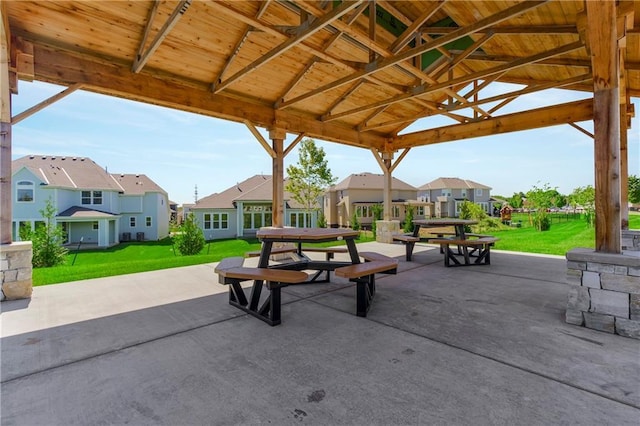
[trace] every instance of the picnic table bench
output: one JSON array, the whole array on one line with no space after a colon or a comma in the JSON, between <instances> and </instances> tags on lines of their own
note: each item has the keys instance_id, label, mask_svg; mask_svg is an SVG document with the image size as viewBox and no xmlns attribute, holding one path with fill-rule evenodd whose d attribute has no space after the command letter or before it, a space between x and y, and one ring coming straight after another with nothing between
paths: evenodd
<instances>
[{"instance_id":1,"label":"picnic table bench","mask_svg":"<svg viewBox=\"0 0 640 426\"><path fill-rule=\"evenodd\" d=\"M365 259L365 263L359 263L345 266L335 269L336 276L347 278L351 281L356 283L356 316L365 317L371 306L375 293L375 274L380 273L395 274L397 271L398 260L375 252L363 252L358 254Z\"/></svg>"},{"instance_id":2,"label":"picnic table bench","mask_svg":"<svg viewBox=\"0 0 640 426\"><path fill-rule=\"evenodd\" d=\"M230 257L222 260L213 271L218 274L219 282L229 286L229 304L234 306L258 318L272 326L281 324L281 288L291 284L303 283L308 279L307 274L301 271L248 267L243 267L244 257ZM265 282L270 294L260 307L260 299L262 286L253 286L248 300L240 283L251 280Z\"/></svg>"},{"instance_id":3,"label":"picnic table bench","mask_svg":"<svg viewBox=\"0 0 640 426\"><path fill-rule=\"evenodd\" d=\"M439 244L444 255L444 262L445 266L466 266L473 265L490 264L490 249L498 239L490 236L482 235L478 238L467 238L463 239L455 237L453 238L439 238L433 239L429 242ZM462 256L464 260L464 264L458 260L458 256ZM457 253L452 250L450 246L457 246ZM476 257L472 264L471 257ZM471 236L471 234L466 235Z\"/></svg>"},{"instance_id":4,"label":"picnic table bench","mask_svg":"<svg viewBox=\"0 0 640 426\"><path fill-rule=\"evenodd\" d=\"M414 249L415 243L420 241L420 237L409 234L393 234L393 240L402 242L405 246L405 250L406 254L405 255L406 261L411 261L412 253Z\"/></svg>"}]
</instances>

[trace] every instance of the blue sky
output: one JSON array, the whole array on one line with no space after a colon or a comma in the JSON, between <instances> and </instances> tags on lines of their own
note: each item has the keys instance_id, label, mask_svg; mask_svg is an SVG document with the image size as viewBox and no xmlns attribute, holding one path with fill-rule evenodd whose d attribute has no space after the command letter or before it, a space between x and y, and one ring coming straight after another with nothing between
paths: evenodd
<instances>
[{"instance_id":1,"label":"blue sky","mask_svg":"<svg viewBox=\"0 0 640 426\"><path fill-rule=\"evenodd\" d=\"M82 91L78 91L13 126L12 143L12 159L31 154L88 157L112 173L140 173L148 176L168 192L170 199L180 204L194 202L196 184L199 198L221 191L255 174L271 174L271 159L247 128L242 124ZM490 186L493 194L508 196L547 184L566 195L579 186L594 185L593 140L568 124L541 129L445 143L412 149L394 171L394 176L414 186L420 186L439 177L456 177L472 180ZM352 173L365 172L382 173L371 151L319 140L316 144L323 147L332 172L340 181ZM549 90L519 98L497 113L501 114L584 98L589 94L557 90ZM65 89L44 83L19 81L19 94L12 97L14 115ZM629 174L640 176L640 113L633 120L628 142ZM430 118L415 123L404 131L408 132L454 123L448 118ZM285 159L285 167L298 161L298 152L295 148ZM592 132L592 122L583 122L581 126ZM640 111L640 100L634 97L636 111ZM288 135L285 146L294 139L296 135Z\"/></svg>"}]
</instances>

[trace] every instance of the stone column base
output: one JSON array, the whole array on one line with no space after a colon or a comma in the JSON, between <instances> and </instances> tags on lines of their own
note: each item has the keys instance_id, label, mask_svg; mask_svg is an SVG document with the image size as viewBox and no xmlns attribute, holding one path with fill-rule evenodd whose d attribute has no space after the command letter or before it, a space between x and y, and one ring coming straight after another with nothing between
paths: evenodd
<instances>
[{"instance_id":1,"label":"stone column base","mask_svg":"<svg viewBox=\"0 0 640 426\"><path fill-rule=\"evenodd\" d=\"M624 252L620 254L600 253L590 249L578 248L572 250L566 254L567 262L567 282L571 287L569 291L565 321L569 323L637 339L640 339L640 253L636 251Z\"/></svg>"},{"instance_id":2,"label":"stone column base","mask_svg":"<svg viewBox=\"0 0 640 426\"><path fill-rule=\"evenodd\" d=\"M376 223L376 241L383 243L393 243L393 235L400 233L400 222L397 220L386 221L382 220L378 220Z\"/></svg>"},{"instance_id":3,"label":"stone column base","mask_svg":"<svg viewBox=\"0 0 640 426\"><path fill-rule=\"evenodd\" d=\"M0 244L0 269L1 283L0 300L10 300L30 298L32 293L32 245L31 241Z\"/></svg>"}]
</instances>

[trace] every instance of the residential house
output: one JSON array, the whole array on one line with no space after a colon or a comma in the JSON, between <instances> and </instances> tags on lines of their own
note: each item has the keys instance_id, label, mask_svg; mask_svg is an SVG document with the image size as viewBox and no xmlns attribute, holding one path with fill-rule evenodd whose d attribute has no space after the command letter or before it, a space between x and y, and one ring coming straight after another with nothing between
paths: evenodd
<instances>
[{"instance_id":1,"label":"residential house","mask_svg":"<svg viewBox=\"0 0 640 426\"><path fill-rule=\"evenodd\" d=\"M351 175L328 189L324 196L323 209L327 225L333 227L351 227L354 211L358 217L361 226L368 228L372 225L374 215L373 208L376 204L382 206L384 194L384 175L365 172ZM423 218L429 214L429 203L417 201L417 188L399 179L392 177L391 192L392 203L391 210L391 220L404 221L408 205L414 207L413 219Z\"/></svg>"},{"instance_id":2,"label":"residential house","mask_svg":"<svg viewBox=\"0 0 640 426\"><path fill-rule=\"evenodd\" d=\"M272 204L273 184L271 175L255 175L219 193L212 194L197 201L197 203L183 206L185 214L193 213L207 240L227 238L254 236L260 228L272 225ZM295 201L291 194L284 192L284 225L294 227L315 227L317 223L317 212L306 212L304 207Z\"/></svg>"},{"instance_id":3,"label":"residential house","mask_svg":"<svg viewBox=\"0 0 640 426\"><path fill-rule=\"evenodd\" d=\"M492 215L492 206L490 192L491 188L487 186L470 180L466 180L458 178L448 178L440 177L418 188L417 196L419 201L434 203L434 215L437 217L459 217L461 203L466 200L473 202L481 206L486 213Z\"/></svg>"},{"instance_id":4,"label":"residential house","mask_svg":"<svg viewBox=\"0 0 640 426\"><path fill-rule=\"evenodd\" d=\"M64 228L68 244L84 243L104 247L112 246L123 240L160 240L168 235L170 211L167 193L144 174L111 174L87 157L45 156L30 155L12 161L12 192L13 196L12 233L15 242L20 238L20 226L33 229L43 221L41 212L49 199L56 210L55 222Z\"/></svg>"}]
</instances>

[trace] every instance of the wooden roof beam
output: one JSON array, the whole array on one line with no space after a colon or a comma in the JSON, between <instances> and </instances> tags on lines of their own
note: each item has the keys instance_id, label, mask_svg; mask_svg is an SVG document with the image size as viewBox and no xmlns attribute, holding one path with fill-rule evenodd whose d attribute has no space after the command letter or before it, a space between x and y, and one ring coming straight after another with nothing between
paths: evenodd
<instances>
[{"instance_id":1,"label":"wooden roof beam","mask_svg":"<svg viewBox=\"0 0 640 426\"><path fill-rule=\"evenodd\" d=\"M475 23L465 27L460 28L450 34L440 37L422 45L406 50L399 54L391 57L381 59L367 65L364 70L352 74L320 87L286 102L283 102L277 107L282 108L287 107L313 97L332 89L370 75L405 61L421 54L478 31L479 30L491 26L515 16L519 15L546 2L543 0L539 1L525 1L516 5L499 12L489 17L481 19Z\"/></svg>"},{"instance_id":2,"label":"wooden roof beam","mask_svg":"<svg viewBox=\"0 0 640 426\"><path fill-rule=\"evenodd\" d=\"M575 25L540 25L536 26L494 26L481 30L477 31L477 33L493 32L495 34L578 34L578 31ZM448 27L430 27L426 26L419 29L424 33L431 35L443 35L448 34L456 30L456 28Z\"/></svg>"},{"instance_id":3,"label":"wooden roof beam","mask_svg":"<svg viewBox=\"0 0 640 426\"><path fill-rule=\"evenodd\" d=\"M439 84L429 85L422 85L415 88L410 92L396 97L371 104L340 113L327 119L337 119L380 107L384 105L388 105L404 101L410 98L444 90L452 86L467 83L479 79L485 78L497 73L500 73L536 62L551 57L567 53L584 47L582 42L576 42L524 58L486 70L452 79Z\"/></svg>"},{"instance_id":4,"label":"wooden roof beam","mask_svg":"<svg viewBox=\"0 0 640 426\"><path fill-rule=\"evenodd\" d=\"M266 54L262 56L232 76L220 83L215 85L214 93L218 93L237 81L294 47L324 28L332 22L338 19L359 5L364 0L358 0L351 2L345 2L320 18L312 22L307 21L300 26L296 37L290 38Z\"/></svg>"},{"instance_id":5,"label":"wooden roof beam","mask_svg":"<svg viewBox=\"0 0 640 426\"><path fill-rule=\"evenodd\" d=\"M147 50L142 53L151 22L152 21L148 21L144 36L137 55L132 66L132 73L139 73L151 56L157 49L192 3L192 0L182 0L176 7L171 15L159 31ZM158 4L154 4L151 14L155 15L155 9Z\"/></svg>"},{"instance_id":6,"label":"wooden roof beam","mask_svg":"<svg viewBox=\"0 0 640 426\"><path fill-rule=\"evenodd\" d=\"M584 74L582 75L557 82L550 82L538 85L532 85L523 89L493 96L464 104L456 103L452 105L439 107L439 112L428 111L423 114L409 118L400 118L398 119L366 126L362 130L370 130L414 121L418 119L440 114L442 114L447 111L453 111L467 108L474 104L480 105L487 103L511 99L528 94L554 88L559 88L570 85L591 80L591 74Z\"/></svg>"},{"instance_id":7,"label":"wooden roof beam","mask_svg":"<svg viewBox=\"0 0 640 426\"><path fill-rule=\"evenodd\" d=\"M428 8L408 26L406 30L389 46L388 50L396 55L399 51L404 47L415 37L420 27L444 5L445 0L439 0L432 3L429 8Z\"/></svg>"},{"instance_id":8,"label":"wooden roof beam","mask_svg":"<svg viewBox=\"0 0 640 426\"><path fill-rule=\"evenodd\" d=\"M392 142L394 149L399 149L410 147L429 145L484 136L534 129L569 123L584 121L593 119L593 98L580 101L573 102L490 118L474 122L442 127L411 133L396 137Z\"/></svg>"}]
</instances>

